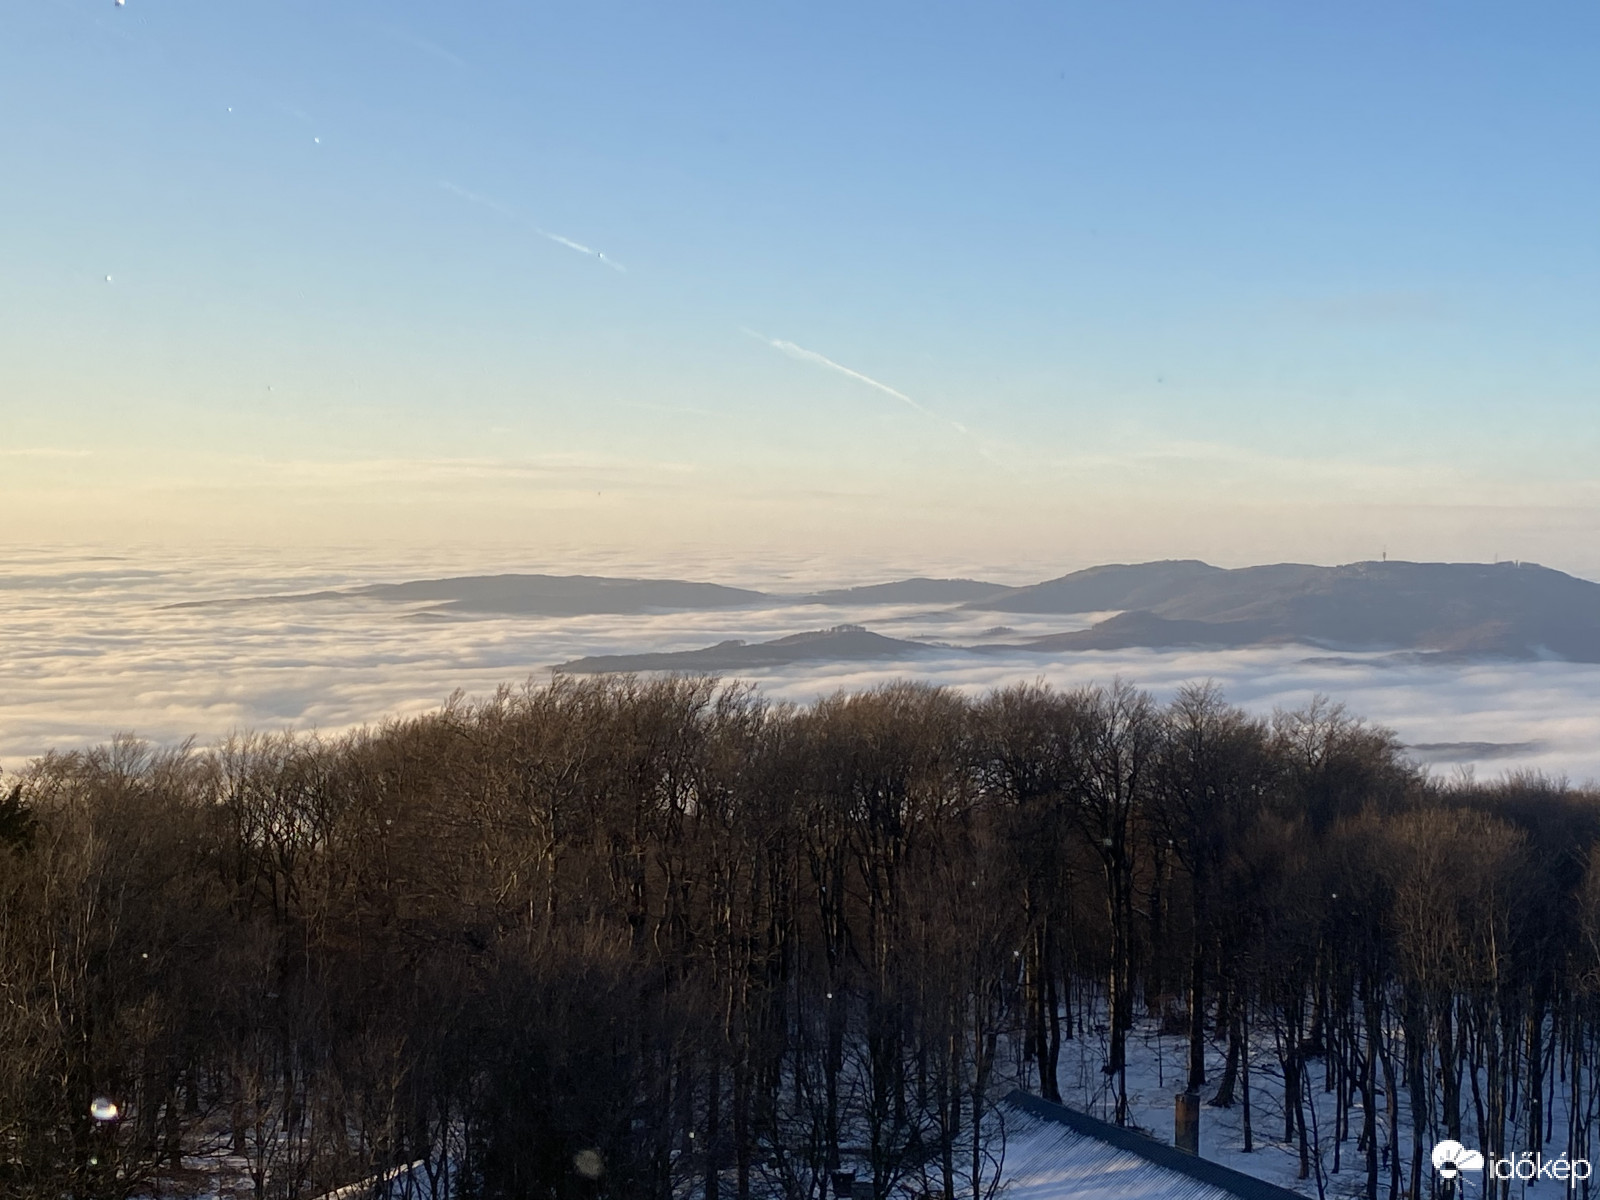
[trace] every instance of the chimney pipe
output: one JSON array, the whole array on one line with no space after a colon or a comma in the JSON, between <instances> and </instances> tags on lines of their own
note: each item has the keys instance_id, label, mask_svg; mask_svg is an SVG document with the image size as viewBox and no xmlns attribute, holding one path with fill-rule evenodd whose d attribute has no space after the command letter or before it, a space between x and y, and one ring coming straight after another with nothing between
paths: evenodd
<instances>
[{"instance_id":1,"label":"chimney pipe","mask_svg":"<svg viewBox=\"0 0 1600 1200\"><path fill-rule=\"evenodd\" d=\"M1198 1092L1190 1090L1176 1096L1174 1145L1177 1149L1197 1157L1200 1152L1200 1100Z\"/></svg>"}]
</instances>

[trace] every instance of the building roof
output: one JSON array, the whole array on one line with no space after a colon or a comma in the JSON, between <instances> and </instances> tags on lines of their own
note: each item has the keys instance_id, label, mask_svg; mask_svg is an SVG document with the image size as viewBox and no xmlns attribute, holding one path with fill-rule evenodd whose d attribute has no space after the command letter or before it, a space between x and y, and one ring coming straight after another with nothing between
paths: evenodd
<instances>
[{"instance_id":1,"label":"building roof","mask_svg":"<svg viewBox=\"0 0 1600 1200\"><path fill-rule=\"evenodd\" d=\"M1007 1200L1305 1200L1299 1194L1200 1157L1193 1156L1130 1129L1122 1128L1018 1090L1009 1094L1001 1104L1005 1125L1005 1150L1002 1170Z\"/></svg>"}]
</instances>

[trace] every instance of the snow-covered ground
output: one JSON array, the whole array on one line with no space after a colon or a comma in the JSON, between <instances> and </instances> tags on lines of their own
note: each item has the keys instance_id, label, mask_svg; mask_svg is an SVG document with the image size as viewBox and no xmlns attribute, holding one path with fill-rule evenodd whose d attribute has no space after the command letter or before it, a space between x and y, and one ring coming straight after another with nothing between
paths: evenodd
<instances>
[{"instance_id":1,"label":"snow-covered ground","mask_svg":"<svg viewBox=\"0 0 1600 1200\"><path fill-rule=\"evenodd\" d=\"M131 1198L135 1200L181 1197L185 1200L252 1200L256 1194L249 1159L220 1151L185 1155L180 1170L162 1176L156 1190ZM308 1200L365 1200L380 1194L387 1200L426 1200L435 1195L446 1195L451 1185L448 1163L428 1163L420 1160L373 1176L355 1180L317 1195L306 1193ZM430 1164L437 1181L430 1178Z\"/></svg>"},{"instance_id":2,"label":"snow-covered ground","mask_svg":"<svg viewBox=\"0 0 1600 1200\"><path fill-rule=\"evenodd\" d=\"M1252 1047L1251 1096L1254 1150L1246 1154L1243 1148L1243 1110L1240 1102L1225 1110L1208 1104L1225 1065L1225 1044L1209 1046L1207 1083L1201 1108L1201 1156L1234 1169L1311 1196L1318 1195L1315 1179L1299 1180L1298 1145L1281 1141L1284 1125L1282 1069L1270 1038L1256 1040ZM1169 1144L1173 1141L1176 1096L1185 1089L1188 1043L1186 1035L1160 1035L1157 1022L1149 1018L1138 1023L1129 1044L1127 1082L1131 1124ZM1100 1067L1106 1060L1106 1035L1091 1032L1063 1043L1058 1075L1064 1103L1109 1121L1113 1118L1112 1097ZM1334 1174L1331 1145L1324 1145L1327 1196L1359 1196L1365 1180L1364 1158L1355 1148L1361 1120L1358 1115L1342 1153L1341 1172ZM1311 1097L1316 1103L1316 1124L1330 1144L1335 1126L1335 1095L1321 1089L1321 1062L1313 1062ZM1402 1090L1401 1121L1408 1121L1408 1107ZM1408 1133L1402 1142L1409 1155Z\"/></svg>"},{"instance_id":3,"label":"snow-covered ground","mask_svg":"<svg viewBox=\"0 0 1600 1200\"><path fill-rule=\"evenodd\" d=\"M1308 1178L1300 1179L1298 1144L1282 1141L1284 1122L1282 1070L1271 1035L1260 1035L1253 1041L1251 1058L1252 1152L1244 1152L1242 1102L1225 1109L1201 1104L1201 1157L1309 1197L1339 1200L1361 1197L1365 1182L1365 1156L1356 1143L1362 1123L1358 1098L1350 1116L1348 1137L1336 1150L1336 1092L1324 1089L1324 1061L1309 1063L1311 1117L1321 1151ZM1188 1040L1183 1034L1163 1034L1155 1017L1139 1019L1128 1044L1127 1080L1130 1126L1171 1145L1176 1097L1184 1088ZM1105 1029L1092 1010L1084 1015L1085 1032L1062 1043L1058 1074L1064 1104L1110 1122L1113 1098L1101 1069L1107 1050ZM220 1126L208 1131L210 1149L187 1156L181 1173L164 1181L160 1194L203 1200L249 1200L254 1194L247 1161L224 1150L225 1132ZM1553 1131L1544 1153L1551 1158L1567 1150L1569 1088L1559 1074L1551 1079L1547 1116ZM1402 1085L1398 1099L1399 1129L1389 1129L1384 1096L1379 1095L1379 1132L1381 1149L1397 1134L1403 1181L1408 1178L1411 1144L1409 1095ZM393 1200L419 1200L432 1194L426 1171L416 1167L393 1171L389 1193ZM1222 1075L1226 1046L1212 1043L1208 1053L1208 1085L1201 1096L1209 1102ZM1562 1195L1560 1187L1512 1182L1512 1197ZM1507 1131L1510 1144L1527 1145L1527 1105L1523 1105ZM1014 1082L1033 1092L1037 1089L1025 1070L997 1087L1004 1091ZM1388 1196L1389 1168L1386 1158L1380 1170L1380 1195ZM1471 1176L1466 1197L1481 1195L1482 1176ZM1019 1144L1017 1160L1038 1168L1038 1154L1025 1154ZM1428 1148L1444 1134L1430 1127L1423 1140ZM322 1200L352 1200L349 1192L337 1189ZM1465 1143L1475 1145L1472 1116L1468 1115ZM1425 1186L1430 1186L1434 1175L1424 1162ZM1588 1099L1589 1121L1594 1122L1594 1099Z\"/></svg>"},{"instance_id":4,"label":"snow-covered ground","mask_svg":"<svg viewBox=\"0 0 1600 1200\"><path fill-rule=\"evenodd\" d=\"M1320 1163L1314 1158L1311 1177L1300 1179L1298 1142L1284 1142L1283 1069L1269 1033L1254 1038L1251 1056L1252 1152L1244 1152L1242 1104L1221 1110L1208 1104L1223 1073L1226 1045L1213 1043L1208 1047L1207 1086L1201 1094L1201 1156L1305 1195L1338 1198L1362 1196L1365 1183L1365 1153L1357 1145L1362 1119L1358 1095L1350 1116L1348 1136L1335 1154L1337 1092L1324 1089L1324 1061L1309 1062L1308 1116L1321 1141ZM1185 1085L1188 1045L1185 1034L1162 1034L1154 1018L1139 1020L1129 1042L1127 1084L1131 1125L1170 1145L1173 1141L1176 1098ZM1113 1099L1100 1066L1106 1061L1106 1035L1092 1031L1063 1043L1058 1074L1064 1104L1110 1121ZM1552 1158L1567 1150L1570 1090L1560 1072L1552 1072L1546 1115L1554 1135L1545 1143L1545 1155ZM1397 1131L1404 1189L1411 1155L1411 1105L1403 1083L1398 1096L1399 1130L1389 1130L1383 1092L1378 1093L1380 1150ZM1508 1145L1527 1145L1527 1107L1524 1103L1507 1129ZM1511 1196L1561 1195L1561 1189L1546 1181L1531 1188L1513 1181ZM1476 1145L1474 1116L1468 1111L1462 1140L1470 1147ZM1425 1151L1444 1136L1444 1130L1429 1127L1423 1139ZM1389 1166L1380 1159L1380 1195L1388 1196ZM1481 1195L1482 1175L1470 1176L1468 1196ZM1584 1089L1591 1126L1595 1118L1591 1082ZM1423 1162L1424 1186L1431 1186L1431 1165ZM1315 1176L1320 1164L1322 1192Z\"/></svg>"}]
</instances>

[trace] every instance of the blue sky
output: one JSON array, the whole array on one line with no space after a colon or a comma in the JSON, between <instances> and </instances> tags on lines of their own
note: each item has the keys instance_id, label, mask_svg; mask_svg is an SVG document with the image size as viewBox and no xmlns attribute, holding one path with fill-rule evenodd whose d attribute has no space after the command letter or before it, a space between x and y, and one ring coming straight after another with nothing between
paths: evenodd
<instances>
[{"instance_id":1,"label":"blue sky","mask_svg":"<svg viewBox=\"0 0 1600 1200\"><path fill-rule=\"evenodd\" d=\"M1014 4L376 4L54 0L7 6L0 54L0 494L12 541L472 542L487 544L764 547L1055 564L1174 555L1222 561L1523 557L1598 572L1600 224L1600 11L1588 5L1184 3Z\"/></svg>"}]
</instances>

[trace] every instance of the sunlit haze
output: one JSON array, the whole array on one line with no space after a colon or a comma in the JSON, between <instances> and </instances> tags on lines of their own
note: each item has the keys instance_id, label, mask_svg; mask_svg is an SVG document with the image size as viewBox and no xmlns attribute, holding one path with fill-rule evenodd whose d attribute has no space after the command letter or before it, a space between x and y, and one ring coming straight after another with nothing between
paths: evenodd
<instances>
[{"instance_id":1,"label":"sunlit haze","mask_svg":"<svg viewBox=\"0 0 1600 1200\"><path fill-rule=\"evenodd\" d=\"M798 553L917 565L966 561L1037 578L1098 561L1190 556L1221 562L1527 558L1590 576L1600 573L1594 458L1600 429L1596 213L1600 14L1590 6L1409 5L420 5L60 0L12 7L1 46L0 498L6 542L37 546L481 547L549 563L569 547L599 547L672 569L684 553Z\"/></svg>"}]
</instances>

